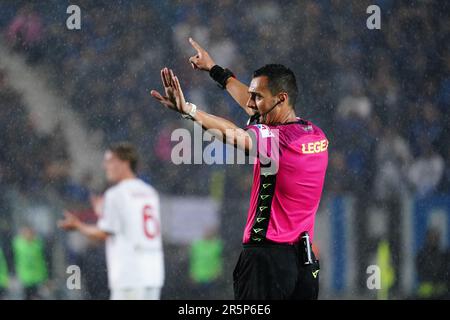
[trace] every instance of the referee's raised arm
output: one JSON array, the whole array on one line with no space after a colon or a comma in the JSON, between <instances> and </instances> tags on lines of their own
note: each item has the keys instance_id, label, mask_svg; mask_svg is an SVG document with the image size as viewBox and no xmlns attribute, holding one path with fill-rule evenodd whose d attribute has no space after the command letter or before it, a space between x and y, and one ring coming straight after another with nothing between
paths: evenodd
<instances>
[{"instance_id":1,"label":"referee's raised arm","mask_svg":"<svg viewBox=\"0 0 450 320\"><path fill-rule=\"evenodd\" d=\"M191 38L188 40L197 52L195 55L190 57L189 61L194 69L207 71L210 75L219 85L222 89L226 89L233 98L244 110L248 115L252 115L256 112L247 106L247 102L250 96L248 91L249 87L237 79L230 70L224 69L216 64L207 51Z\"/></svg>"},{"instance_id":2,"label":"referee's raised arm","mask_svg":"<svg viewBox=\"0 0 450 320\"><path fill-rule=\"evenodd\" d=\"M248 153L252 147L252 141L250 136L247 132L230 121L220 117L212 115L197 109L197 106L186 101L178 79L171 69L165 68L161 70L161 77L165 92L165 96L161 95L158 91L154 90L151 91L151 95L162 104L169 109L181 113L183 117L197 122L202 125L203 128L213 134L224 142L234 146L247 152Z\"/></svg>"}]
</instances>

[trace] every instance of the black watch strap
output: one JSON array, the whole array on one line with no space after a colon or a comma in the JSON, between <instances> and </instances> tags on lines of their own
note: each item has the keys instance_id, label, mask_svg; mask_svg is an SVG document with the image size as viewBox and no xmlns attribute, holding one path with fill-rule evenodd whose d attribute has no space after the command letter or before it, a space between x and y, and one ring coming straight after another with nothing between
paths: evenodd
<instances>
[{"instance_id":1,"label":"black watch strap","mask_svg":"<svg viewBox=\"0 0 450 320\"><path fill-rule=\"evenodd\" d=\"M217 82L218 86L222 89L225 89L227 81L230 77L234 77L234 74L228 69L224 69L218 65L214 65L210 70L209 73L212 79Z\"/></svg>"}]
</instances>

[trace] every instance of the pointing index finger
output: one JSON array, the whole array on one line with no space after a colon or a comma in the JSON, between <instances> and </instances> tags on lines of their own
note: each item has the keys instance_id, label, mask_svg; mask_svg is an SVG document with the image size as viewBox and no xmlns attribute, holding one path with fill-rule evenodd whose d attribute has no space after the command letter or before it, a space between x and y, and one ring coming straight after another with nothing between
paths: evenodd
<instances>
[{"instance_id":1,"label":"pointing index finger","mask_svg":"<svg viewBox=\"0 0 450 320\"><path fill-rule=\"evenodd\" d=\"M191 38L189 38L189 41L194 48L199 52L204 51L204 49L195 41Z\"/></svg>"}]
</instances>

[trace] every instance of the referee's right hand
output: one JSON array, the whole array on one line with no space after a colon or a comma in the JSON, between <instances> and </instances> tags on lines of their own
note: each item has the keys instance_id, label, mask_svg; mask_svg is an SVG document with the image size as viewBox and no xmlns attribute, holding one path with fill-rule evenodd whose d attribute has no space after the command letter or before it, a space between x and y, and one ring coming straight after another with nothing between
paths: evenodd
<instances>
[{"instance_id":1,"label":"referee's right hand","mask_svg":"<svg viewBox=\"0 0 450 320\"><path fill-rule=\"evenodd\" d=\"M189 42L194 48L197 52L197 54L189 58L189 61L194 69L198 69L209 72L212 67L216 64L205 49L204 49L195 41L191 38L189 38Z\"/></svg>"}]
</instances>

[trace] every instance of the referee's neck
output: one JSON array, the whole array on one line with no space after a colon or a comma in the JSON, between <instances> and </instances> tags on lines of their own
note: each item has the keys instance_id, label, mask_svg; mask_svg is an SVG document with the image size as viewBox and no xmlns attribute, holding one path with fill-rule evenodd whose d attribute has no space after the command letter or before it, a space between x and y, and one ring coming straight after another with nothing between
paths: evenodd
<instances>
[{"instance_id":1,"label":"referee's neck","mask_svg":"<svg viewBox=\"0 0 450 320\"><path fill-rule=\"evenodd\" d=\"M296 122L297 121L297 117L294 110L292 109L287 112L285 112L277 119L276 117L273 122L274 123L269 123L269 125L285 124L286 123Z\"/></svg>"}]
</instances>

